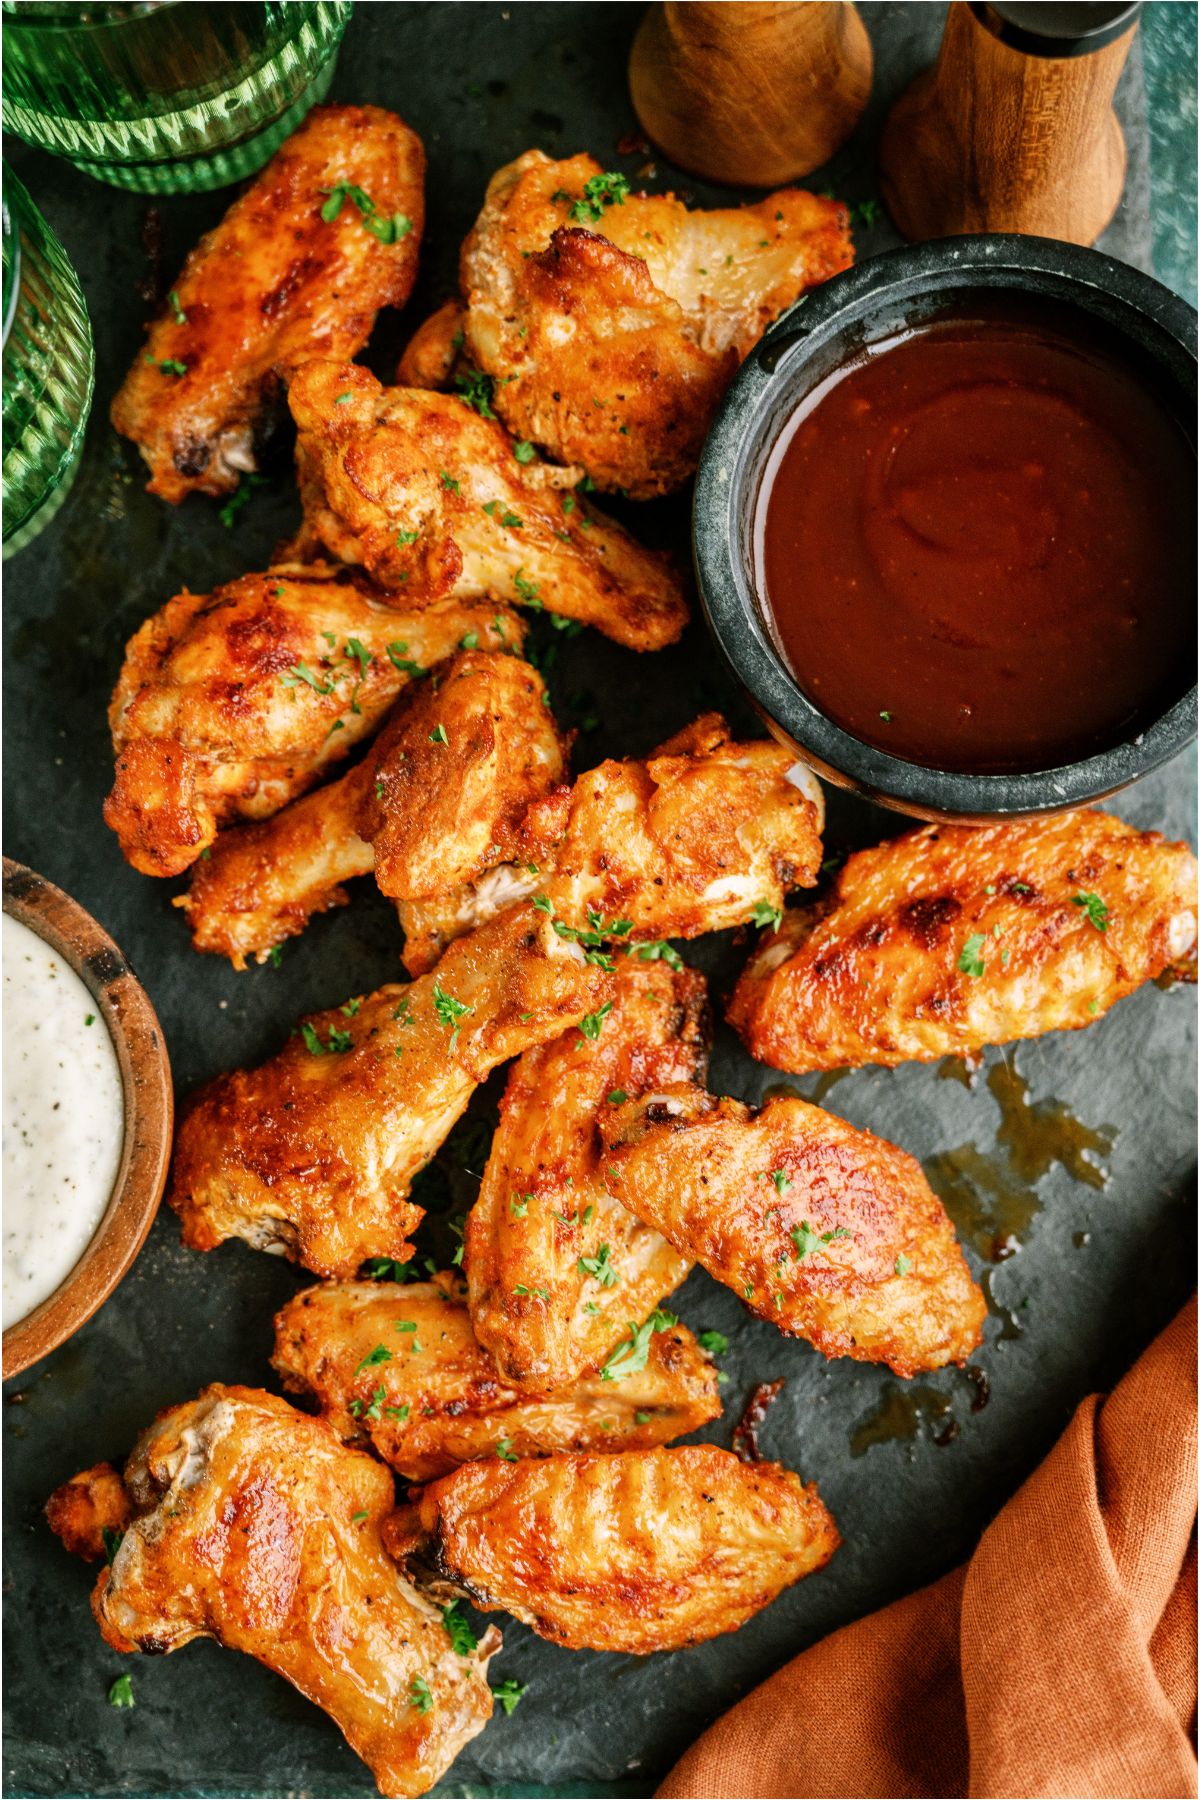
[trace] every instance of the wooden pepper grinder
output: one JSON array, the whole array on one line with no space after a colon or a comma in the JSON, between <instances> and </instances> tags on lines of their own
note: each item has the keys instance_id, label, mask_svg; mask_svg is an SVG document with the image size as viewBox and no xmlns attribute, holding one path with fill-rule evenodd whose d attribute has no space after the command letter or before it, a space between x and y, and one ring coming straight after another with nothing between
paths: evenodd
<instances>
[{"instance_id":1,"label":"wooden pepper grinder","mask_svg":"<svg viewBox=\"0 0 1200 1800\"><path fill-rule=\"evenodd\" d=\"M630 96L643 131L675 164L701 177L733 185L772 187L786 183L825 163L850 134L865 107L870 91L873 62L869 39L855 5L829 0L777 4L770 0L725 0L724 4L668 2L649 6L635 37L629 64Z\"/></svg>"},{"instance_id":2,"label":"wooden pepper grinder","mask_svg":"<svg viewBox=\"0 0 1200 1800\"><path fill-rule=\"evenodd\" d=\"M1138 3L1001 4L999 0L951 0L937 64L916 78L895 105L885 125L880 154L881 193L894 225L911 240L980 232L1020 232L1090 245L1110 221L1119 202L1125 178L1126 146L1111 101L1137 26Z\"/></svg>"}]
</instances>

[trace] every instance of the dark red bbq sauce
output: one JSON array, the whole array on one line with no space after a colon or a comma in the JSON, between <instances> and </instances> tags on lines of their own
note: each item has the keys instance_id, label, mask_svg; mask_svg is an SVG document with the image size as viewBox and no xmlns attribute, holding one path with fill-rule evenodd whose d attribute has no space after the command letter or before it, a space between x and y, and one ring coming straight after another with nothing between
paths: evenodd
<instances>
[{"instance_id":1,"label":"dark red bbq sauce","mask_svg":"<svg viewBox=\"0 0 1200 1800\"><path fill-rule=\"evenodd\" d=\"M775 640L802 689L829 718L863 740L920 764L976 774L1052 768L1126 741L1190 684L1196 665L1196 462L1184 432L1119 349L1078 315L1013 297L939 320L875 348L830 377L799 407L772 454L757 506L755 576Z\"/></svg>"}]
</instances>

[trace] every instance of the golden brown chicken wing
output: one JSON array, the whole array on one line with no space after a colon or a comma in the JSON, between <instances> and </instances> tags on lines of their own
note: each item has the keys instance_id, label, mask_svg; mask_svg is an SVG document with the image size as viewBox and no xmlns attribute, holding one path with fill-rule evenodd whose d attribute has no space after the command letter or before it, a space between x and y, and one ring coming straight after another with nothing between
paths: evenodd
<instances>
[{"instance_id":1,"label":"golden brown chicken wing","mask_svg":"<svg viewBox=\"0 0 1200 1800\"><path fill-rule=\"evenodd\" d=\"M449 656L468 633L489 648L520 640L520 628L492 603L447 601L416 613L396 611L334 568L285 566L240 578L206 595L182 593L146 622L130 641L109 713L117 761L114 787L105 805L105 820L118 835L125 858L143 873L170 877L187 869L210 846L221 826L237 818L265 818L314 784L322 772L378 727L390 704L418 671Z\"/></svg>"},{"instance_id":2,"label":"golden brown chicken wing","mask_svg":"<svg viewBox=\"0 0 1200 1800\"><path fill-rule=\"evenodd\" d=\"M498 1456L507 1459L564 1451L644 1449L699 1428L720 1413L716 1371L683 1325L653 1334L645 1367L617 1385L593 1376L539 1395L524 1393L506 1381L473 1332L464 1290L450 1270L426 1282L401 1285L388 1281L324 1283L298 1293L276 1317L273 1363L288 1390L315 1394L324 1416L343 1438L364 1440L403 1477L413 1481L428 1481L467 1461Z\"/></svg>"},{"instance_id":3,"label":"golden brown chicken wing","mask_svg":"<svg viewBox=\"0 0 1200 1800\"><path fill-rule=\"evenodd\" d=\"M493 175L481 215L463 247L460 269L467 349L478 368L494 379L493 405L510 430L561 462L582 464L599 488L645 499L677 488L694 470L716 407L740 362L771 322L812 285L849 266L853 259L845 207L797 189L784 189L744 208L689 212L676 197L632 194L624 177L605 173L589 155L557 162L532 149Z\"/></svg>"},{"instance_id":4,"label":"golden brown chicken wing","mask_svg":"<svg viewBox=\"0 0 1200 1800\"><path fill-rule=\"evenodd\" d=\"M341 882L374 871L380 889L393 897L439 896L518 854L519 829L528 806L563 778L563 749L539 673L517 656L481 649L464 649L404 693L362 762L350 773L265 820L223 833L207 859L194 865L190 891L177 902L187 913L196 949L227 955L239 969L251 954L264 962L274 946L302 931L312 916L348 899Z\"/></svg>"},{"instance_id":5,"label":"golden brown chicken wing","mask_svg":"<svg viewBox=\"0 0 1200 1800\"><path fill-rule=\"evenodd\" d=\"M116 430L137 442L152 473L149 490L174 503L191 493L228 494L255 465L255 434L264 409L295 365L316 355L351 360L366 341L380 307L403 305L414 283L423 221L424 153L419 139L397 116L374 106L316 107L221 221L193 250L111 408Z\"/></svg>"},{"instance_id":6,"label":"golden brown chicken wing","mask_svg":"<svg viewBox=\"0 0 1200 1800\"><path fill-rule=\"evenodd\" d=\"M510 1074L478 1199L467 1219L464 1260L475 1332L508 1380L532 1390L557 1388L600 1366L634 1322L641 1321L688 1276L690 1260L608 1194L601 1170L597 1114L618 1105L622 1097L676 1082L702 1081L707 1061L709 1022L704 978L695 971L618 960L613 1009L598 1040L592 1044L573 1031L524 1054Z\"/></svg>"},{"instance_id":7,"label":"golden brown chicken wing","mask_svg":"<svg viewBox=\"0 0 1200 1800\"><path fill-rule=\"evenodd\" d=\"M983 1047L1089 1025L1120 999L1193 951L1197 928L1195 859L1189 848L1094 810L979 828L930 825L850 857L827 902L788 914L780 931L764 936L737 985L727 1014L753 1056L794 1073L868 1063L889 1065L980 1051Z\"/></svg>"},{"instance_id":8,"label":"golden brown chicken wing","mask_svg":"<svg viewBox=\"0 0 1200 1800\"><path fill-rule=\"evenodd\" d=\"M131 1517L132 1503L120 1474L110 1463L104 1462L78 1473L52 1493L45 1510L50 1528L70 1552L88 1561L95 1560L114 1548Z\"/></svg>"},{"instance_id":9,"label":"golden brown chicken wing","mask_svg":"<svg viewBox=\"0 0 1200 1800\"><path fill-rule=\"evenodd\" d=\"M639 1654L682 1648L737 1629L789 1585L824 1565L839 1545L838 1533L815 1488L778 1464L741 1462L728 1451L703 1445L608 1455L566 1455L509 1464L497 1460L467 1464L424 1490L415 1508L396 1514L384 1539L398 1556L416 1547L440 1575L458 1583L479 1608L507 1610L543 1637L565 1646Z\"/></svg>"},{"instance_id":10,"label":"golden brown chicken wing","mask_svg":"<svg viewBox=\"0 0 1200 1800\"><path fill-rule=\"evenodd\" d=\"M365 368L332 362L309 362L289 386L289 403L299 430L297 462L308 533L341 561L363 565L377 582L415 606L446 596L490 594L591 624L631 649L654 650L676 641L688 619L681 579L666 555L641 548L621 527L594 510L573 491L583 471L551 467L517 444L494 418L481 416L464 398L409 388L385 389Z\"/></svg>"},{"instance_id":11,"label":"golden brown chicken wing","mask_svg":"<svg viewBox=\"0 0 1200 1800\"><path fill-rule=\"evenodd\" d=\"M403 905L406 967L413 973L431 966L444 944L532 890L567 928L603 924L602 935L630 943L669 937L691 937L776 915L789 888L815 884L820 870L824 796L811 772L772 741L735 742L720 714L703 715L645 760L608 761L529 808L523 828L524 863L507 864L470 890L457 890L440 900Z\"/></svg>"},{"instance_id":12,"label":"golden brown chicken wing","mask_svg":"<svg viewBox=\"0 0 1200 1800\"><path fill-rule=\"evenodd\" d=\"M205 1251L232 1236L287 1256L322 1276L351 1276L369 1256L407 1258L409 1233L424 1215L408 1198L412 1179L432 1156L492 1068L589 1017L591 1030L611 995L614 978L553 932L546 917L530 906L512 911L452 947L434 972L408 987L392 986L305 1020L284 1050L258 1068L219 1077L189 1099L177 1133L169 1201L183 1221L185 1243Z\"/></svg>"},{"instance_id":13,"label":"golden brown chicken wing","mask_svg":"<svg viewBox=\"0 0 1200 1800\"><path fill-rule=\"evenodd\" d=\"M501 1641L495 1631L469 1654L457 1650L436 1608L399 1573L380 1540L380 1525L394 1504L393 1477L372 1457L345 1446L324 1422L303 1416L281 1399L254 1389L213 1384L195 1400L165 1411L142 1435L125 1468L129 1516L112 1561L99 1575L91 1604L105 1641L116 1651L164 1654L204 1636L253 1656L327 1711L388 1796L421 1795L434 1784L492 1715L485 1666ZM60 1511L61 1488L48 1507L53 1528Z\"/></svg>"},{"instance_id":14,"label":"golden brown chicken wing","mask_svg":"<svg viewBox=\"0 0 1200 1800\"><path fill-rule=\"evenodd\" d=\"M901 1376L966 1361L980 1341L986 1305L967 1268L948 1217L913 1156L796 1097L777 1097L757 1112L732 1099L718 1099L694 1087L664 1088L600 1113L604 1172L611 1194L742 1298L750 1310L790 1334L804 1337L826 1356L885 1363Z\"/></svg>"}]
</instances>

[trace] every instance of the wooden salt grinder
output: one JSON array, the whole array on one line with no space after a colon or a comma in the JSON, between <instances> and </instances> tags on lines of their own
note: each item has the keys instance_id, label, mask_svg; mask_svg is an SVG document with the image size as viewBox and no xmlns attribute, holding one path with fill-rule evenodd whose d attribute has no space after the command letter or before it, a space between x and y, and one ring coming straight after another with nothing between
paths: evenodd
<instances>
[{"instance_id":1,"label":"wooden salt grinder","mask_svg":"<svg viewBox=\"0 0 1200 1800\"><path fill-rule=\"evenodd\" d=\"M629 78L632 101L643 131L673 162L696 175L725 184L766 187L782 185L823 164L847 138L864 110L870 91L873 62L869 39L856 7L847 0L816 0L779 4L771 0L726 0L723 4L666 2L649 6L636 35L630 57Z\"/></svg>"},{"instance_id":2,"label":"wooden salt grinder","mask_svg":"<svg viewBox=\"0 0 1200 1800\"><path fill-rule=\"evenodd\" d=\"M910 241L978 232L1019 232L1090 245L1110 221L1119 202L1125 178L1126 144L1110 102L1136 30L1138 3L990 4L985 0L951 0L937 64L916 78L899 98L886 123L880 153L881 195L894 224Z\"/></svg>"}]
</instances>

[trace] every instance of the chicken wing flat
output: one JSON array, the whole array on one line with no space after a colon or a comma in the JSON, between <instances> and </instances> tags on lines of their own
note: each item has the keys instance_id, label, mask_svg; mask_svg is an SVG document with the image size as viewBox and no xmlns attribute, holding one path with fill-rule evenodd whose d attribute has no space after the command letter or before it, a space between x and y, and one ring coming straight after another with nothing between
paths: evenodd
<instances>
[{"instance_id":1,"label":"chicken wing flat","mask_svg":"<svg viewBox=\"0 0 1200 1800\"><path fill-rule=\"evenodd\" d=\"M463 247L459 272L466 305L465 345L478 368L494 379L494 407L516 437L537 443L556 461L582 465L600 489L646 499L676 489L693 471L717 406L740 362L771 323L808 288L849 266L854 258L844 206L796 189L779 190L756 204L734 209L689 212L676 197L632 194L624 177L605 173L589 155L556 161L533 149L493 175L480 217Z\"/></svg>"},{"instance_id":2,"label":"chicken wing flat","mask_svg":"<svg viewBox=\"0 0 1200 1800\"><path fill-rule=\"evenodd\" d=\"M473 1332L464 1289L448 1271L425 1283L363 1282L324 1283L298 1293L276 1317L273 1363L289 1391L314 1394L326 1419L343 1439L366 1441L401 1477L424 1482L476 1458L538 1456L565 1451L643 1449L691 1432L720 1414L715 1368L682 1324L652 1335L645 1368L618 1384L585 1377L552 1393L526 1394L505 1380Z\"/></svg>"},{"instance_id":3,"label":"chicken wing flat","mask_svg":"<svg viewBox=\"0 0 1200 1800\"><path fill-rule=\"evenodd\" d=\"M423 221L424 154L419 138L394 114L369 106L316 107L216 227L194 248L111 407L116 431L136 441L152 473L149 490L174 503L195 491L216 495L235 490L243 473L256 469L255 437L264 409L296 364L318 355L349 361L367 340L380 307L403 305L414 283Z\"/></svg>"},{"instance_id":4,"label":"chicken wing flat","mask_svg":"<svg viewBox=\"0 0 1200 1800\"><path fill-rule=\"evenodd\" d=\"M328 1713L388 1796L421 1795L432 1787L493 1712L485 1669L500 1640L495 1630L470 1654L457 1652L436 1608L401 1575L381 1542L380 1527L394 1505L393 1477L372 1457L342 1444L332 1429L263 1391L213 1384L196 1399L165 1411L141 1437L125 1468L128 1516L112 1561L99 1575L91 1603L105 1641L114 1651L164 1654L204 1636L255 1657ZM54 1529L62 1489L48 1507ZM115 1470L88 1472L111 1484Z\"/></svg>"},{"instance_id":5,"label":"chicken wing flat","mask_svg":"<svg viewBox=\"0 0 1200 1800\"><path fill-rule=\"evenodd\" d=\"M780 930L763 938L734 990L728 1017L754 1057L795 1073L872 1063L886 1066L977 1052L986 1046L1087 1026L1135 988L1191 954L1197 941L1196 862L1190 849L1094 809L986 827L928 826L849 857L828 902L788 914Z\"/></svg>"},{"instance_id":6,"label":"chicken wing flat","mask_svg":"<svg viewBox=\"0 0 1200 1800\"><path fill-rule=\"evenodd\" d=\"M593 625L623 645L638 650L658 650L679 638L689 616L680 577L667 555L642 548L624 529L590 507L574 490L583 470L551 467L517 445L494 417L483 417L462 397L409 388L385 389L365 368L323 361L306 364L289 384L289 403L298 427L297 463L308 532L339 560L363 566L381 587L401 594L405 604L488 593Z\"/></svg>"},{"instance_id":7,"label":"chicken wing flat","mask_svg":"<svg viewBox=\"0 0 1200 1800\"><path fill-rule=\"evenodd\" d=\"M416 1544L438 1574L457 1583L484 1610L503 1608L549 1640L565 1646L639 1654L682 1648L737 1629L793 1582L823 1566L840 1543L836 1527L814 1488L778 1464L741 1462L728 1451L701 1445L609 1455L565 1455L510 1464L497 1460L467 1464L423 1490L414 1513L402 1511L390 1522L385 1540L397 1555Z\"/></svg>"},{"instance_id":8,"label":"chicken wing flat","mask_svg":"<svg viewBox=\"0 0 1200 1800\"><path fill-rule=\"evenodd\" d=\"M602 1167L612 1195L745 1300L749 1309L791 1335L803 1336L826 1356L885 1363L901 1376L966 1361L981 1340L986 1301L970 1275L948 1218L915 1159L889 1143L797 1098L777 1097L759 1111L681 1085L601 1110Z\"/></svg>"},{"instance_id":9,"label":"chicken wing flat","mask_svg":"<svg viewBox=\"0 0 1200 1800\"><path fill-rule=\"evenodd\" d=\"M412 1179L435 1152L491 1069L599 1011L610 999L615 978L557 935L544 915L530 906L512 911L452 947L434 972L407 987L392 986L305 1020L284 1049L259 1068L218 1077L189 1100L176 1136L170 1202L183 1222L184 1242L205 1251L231 1236L285 1255L321 1276L350 1276L371 1256L407 1259L409 1235L424 1213L408 1199Z\"/></svg>"},{"instance_id":10,"label":"chicken wing flat","mask_svg":"<svg viewBox=\"0 0 1200 1800\"><path fill-rule=\"evenodd\" d=\"M118 1471L110 1463L101 1463L77 1474L53 1493L45 1509L50 1528L72 1554L90 1562L105 1556L110 1546L114 1545L128 1525L133 1509L129 1494Z\"/></svg>"},{"instance_id":11,"label":"chicken wing flat","mask_svg":"<svg viewBox=\"0 0 1200 1800\"><path fill-rule=\"evenodd\" d=\"M429 967L448 941L533 890L567 928L602 923L626 943L696 935L738 926L781 910L788 889L815 884L820 871L824 800L817 780L778 745L766 740L735 742L723 717L705 714L643 761L608 761L529 808L523 828L524 863L508 864L474 887L400 909L406 935L405 964L414 973Z\"/></svg>"},{"instance_id":12,"label":"chicken wing flat","mask_svg":"<svg viewBox=\"0 0 1200 1800\"><path fill-rule=\"evenodd\" d=\"M265 818L313 785L323 772L378 726L394 699L420 669L449 657L467 633L489 648L520 640L520 627L489 602L447 602L415 613L398 611L362 590L343 570L289 565L240 578L206 595L180 594L146 622L130 641L108 714L117 758L114 786L105 805L105 821L117 833L125 859L146 875L173 876L191 866L212 843L219 828L237 818Z\"/></svg>"},{"instance_id":13,"label":"chicken wing flat","mask_svg":"<svg viewBox=\"0 0 1200 1800\"><path fill-rule=\"evenodd\" d=\"M563 744L554 723L540 674L515 654L464 649L404 693L361 763L348 774L265 820L221 834L208 859L195 864L189 893L178 902L187 913L196 949L227 955L239 969L250 954L264 962L274 946L301 932L312 916L347 900L342 882L373 871L383 892L401 898L441 895L519 853L519 829L529 805L563 779Z\"/></svg>"},{"instance_id":14,"label":"chicken wing flat","mask_svg":"<svg viewBox=\"0 0 1200 1800\"><path fill-rule=\"evenodd\" d=\"M704 978L695 971L621 960L617 965L613 1009L595 1043L573 1032L525 1053L510 1074L478 1198L467 1219L464 1259L475 1331L506 1378L524 1388L554 1389L600 1367L619 1340L683 1282L691 1267L689 1259L609 1195L602 1176L597 1118L625 1095L704 1078L710 1033Z\"/></svg>"}]
</instances>

